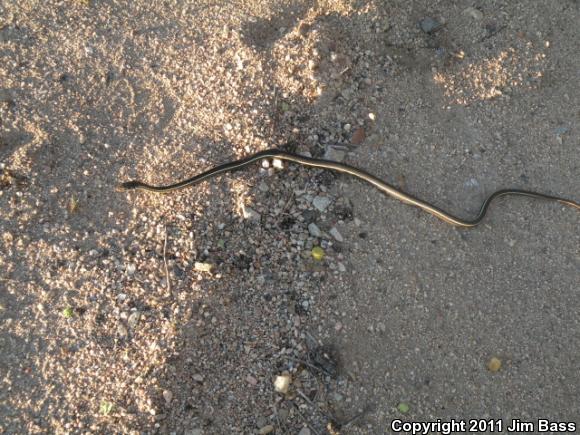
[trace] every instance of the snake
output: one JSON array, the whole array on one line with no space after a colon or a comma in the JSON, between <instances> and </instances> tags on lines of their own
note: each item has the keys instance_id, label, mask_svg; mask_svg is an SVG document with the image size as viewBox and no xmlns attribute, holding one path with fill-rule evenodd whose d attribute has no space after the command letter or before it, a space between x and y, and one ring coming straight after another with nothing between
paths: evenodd
<instances>
[{"instance_id":1,"label":"snake","mask_svg":"<svg viewBox=\"0 0 580 435\"><path fill-rule=\"evenodd\" d=\"M254 153L244 158L219 165L192 177L169 185L156 186L135 180L123 182L117 185L117 190L123 191L132 190L141 190L156 193L168 193L193 186L223 174L239 170L266 159L276 159L310 167L323 169L351 175L372 185L384 193L402 202L416 207L438 218L447 223L457 227L470 228L479 225L486 216L491 203L500 197L511 196L523 196L560 203L580 210L580 203L568 199L527 190L515 189L504 189L498 190L488 196L483 202L477 215L471 219L464 219L456 216L426 201L420 199L399 189L362 169L340 162L305 156L273 148Z\"/></svg>"}]
</instances>

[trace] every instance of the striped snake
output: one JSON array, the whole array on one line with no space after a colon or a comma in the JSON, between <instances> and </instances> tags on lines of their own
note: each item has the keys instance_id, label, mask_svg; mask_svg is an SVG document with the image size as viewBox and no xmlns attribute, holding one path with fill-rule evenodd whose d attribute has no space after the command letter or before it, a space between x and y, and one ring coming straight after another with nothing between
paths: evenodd
<instances>
[{"instance_id":1,"label":"striped snake","mask_svg":"<svg viewBox=\"0 0 580 435\"><path fill-rule=\"evenodd\" d=\"M483 203L477 215L472 219L463 219L455 216L429 203L402 191L365 171L343 163L308 157L276 149L270 149L256 153L244 158L217 166L202 173L176 183L164 186L154 186L138 181L127 181L118 185L118 190L132 190L136 189L159 193L167 193L186 188L210 179L219 175L241 169L265 159L277 159L299 164L305 166L325 169L352 175L369 183L385 193L403 202L417 207L454 226L467 228L474 227L480 224L486 215L490 204L496 199L503 196L524 196L558 202L580 210L580 204L572 200L531 191L516 189L502 189L491 194Z\"/></svg>"}]
</instances>

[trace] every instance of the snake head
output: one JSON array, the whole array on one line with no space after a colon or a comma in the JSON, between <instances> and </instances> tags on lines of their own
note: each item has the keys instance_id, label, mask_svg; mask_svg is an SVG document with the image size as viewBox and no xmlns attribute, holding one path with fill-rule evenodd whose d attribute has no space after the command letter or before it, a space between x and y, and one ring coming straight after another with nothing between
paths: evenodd
<instances>
[{"instance_id":1,"label":"snake head","mask_svg":"<svg viewBox=\"0 0 580 435\"><path fill-rule=\"evenodd\" d=\"M141 184L137 181L128 181L126 182L118 183L116 187L117 192L118 191L122 191L131 190L138 188Z\"/></svg>"}]
</instances>

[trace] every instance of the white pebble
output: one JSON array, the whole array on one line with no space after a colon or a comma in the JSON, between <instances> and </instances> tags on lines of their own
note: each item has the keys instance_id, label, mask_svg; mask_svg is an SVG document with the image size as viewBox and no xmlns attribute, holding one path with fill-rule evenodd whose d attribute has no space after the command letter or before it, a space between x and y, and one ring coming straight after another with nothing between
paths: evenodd
<instances>
[{"instance_id":1,"label":"white pebble","mask_svg":"<svg viewBox=\"0 0 580 435\"><path fill-rule=\"evenodd\" d=\"M341 242L344 240L342 235L340 233L336 228L337 227L333 227L330 231L330 233L337 241Z\"/></svg>"},{"instance_id":2,"label":"white pebble","mask_svg":"<svg viewBox=\"0 0 580 435\"><path fill-rule=\"evenodd\" d=\"M254 221L258 221L261 219L261 215L250 207L243 204L242 207L242 212L244 219L252 220Z\"/></svg>"},{"instance_id":3,"label":"white pebble","mask_svg":"<svg viewBox=\"0 0 580 435\"><path fill-rule=\"evenodd\" d=\"M284 375L277 376L274 382L274 386L276 391L280 393L285 394L287 393L291 382L291 376L286 374Z\"/></svg>"},{"instance_id":4,"label":"white pebble","mask_svg":"<svg viewBox=\"0 0 580 435\"><path fill-rule=\"evenodd\" d=\"M172 392L168 390L164 390L162 394L167 404L169 404L172 400L173 396Z\"/></svg>"},{"instance_id":5,"label":"white pebble","mask_svg":"<svg viewBox=\"0 0 580 435\"><path fill-rule=\"evenodd\" d=\"M312 202L314 207L321 212L325 211L328 206L330 205L331 201L328 197L324 196L325 197L319 196L315 196L317 197L314 197Z\"/></svg>"},{"instance_id":6,"label":"white pebble","mask_svg":"<svg viewBox=\"0 0 580 435\"><path fill-rule=\"evenodd\" d=\"M130 328L134 329L137 325L140 319L141 314L139 311L136 311L132 312L128 319L128 324Z\"/></svg>"},{"instance_id":7,"label":"white pebble","mask_svg":"<svg viewBox=\"0 0 580 435\"><path fill-rule=\"evenodd\" d=\"M194 269L199 272L204 272L211 273L214 267L214 265L210 263L199 262L195 262L194 265Z\"/></svg>"},{"instance_id":8,"label":"white pebble","mask_svg":"<svg viewBox=\"0 0 580 435\"><path fill-rule=\"evenodd\" d=\"M309 233L314 237L321 237L322 235L322 233L318 226L314 223L310 223L308 226Z\"/></svg>"}]
</instances>

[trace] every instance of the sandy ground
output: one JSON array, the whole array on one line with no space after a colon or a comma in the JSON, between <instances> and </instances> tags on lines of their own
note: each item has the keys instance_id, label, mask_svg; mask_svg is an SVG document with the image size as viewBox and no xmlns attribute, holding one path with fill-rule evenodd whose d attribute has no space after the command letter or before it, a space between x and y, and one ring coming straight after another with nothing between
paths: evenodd
<instances>
[{"instance_id":1,"label":"sandy ground","mask_svg":"<svg viewBox=\"0 0 580 435\"><path fill-rule=\"evenodd\" d=\"M531 189L580 200L580 75L580 7L578 1L267 1L123 2L99 0L1 2L0 9L0 433L370 434L393 433L392 420L413 422L458 419L530 420L538 432L537 419L579 423L580 369L580 212L560 204L514 198L496 203L482 226L461 231L346 176L288 165L283 170L257 166L172 195L115 192L116 182L135 178L154 183L173 182L220 163L271 147L341 158L455 214L473 217L486 195L504 186ZM282 378L292 381L287 389L275 390ZM322 261L312 257L315 246L324 250Z\"/></svg>"}]
</instances>

